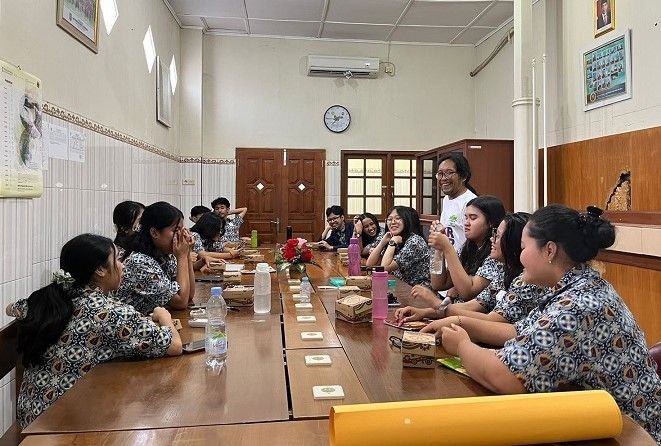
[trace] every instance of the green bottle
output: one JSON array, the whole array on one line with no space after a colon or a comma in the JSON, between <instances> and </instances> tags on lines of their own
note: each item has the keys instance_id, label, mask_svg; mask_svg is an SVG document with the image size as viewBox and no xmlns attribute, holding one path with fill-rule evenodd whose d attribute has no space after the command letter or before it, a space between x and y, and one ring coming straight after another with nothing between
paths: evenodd
<instances>
[{"instance_id":1,"label":"green bottle","mask_svg":"<svg viewBox=\"0 0 661 446\"><path fill-rule=\"evenodd\" d=\"M251 232L251 248L257 248L258 246L258 231L253 229Z\"/></svg>"}]
</instances>

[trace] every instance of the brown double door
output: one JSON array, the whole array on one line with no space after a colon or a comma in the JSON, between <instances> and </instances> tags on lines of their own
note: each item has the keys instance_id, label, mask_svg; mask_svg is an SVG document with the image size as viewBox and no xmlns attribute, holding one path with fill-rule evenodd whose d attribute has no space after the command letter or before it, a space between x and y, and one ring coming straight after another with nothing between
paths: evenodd
<instances>
[{"instance_id":1,"label":"brown double door","mask_svg":"<svg viewBox=\"0 0 661 446\"><path fill-rule=\"evenodd\" d=\"M269 243L284 242L287 226L292 226L294 236L316 241L320 236L324 228L325 190L325 150L303 149L266 149L236 148L236 206L247 206L246 224L241 226L241 236L249 236L253 229L257 229L261 243Z\"/></svg>"}]
</instances>

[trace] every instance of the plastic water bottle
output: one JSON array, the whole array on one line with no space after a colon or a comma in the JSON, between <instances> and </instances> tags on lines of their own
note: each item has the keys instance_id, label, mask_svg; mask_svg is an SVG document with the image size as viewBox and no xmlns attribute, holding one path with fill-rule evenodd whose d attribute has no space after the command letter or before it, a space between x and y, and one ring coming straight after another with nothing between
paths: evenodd
<instances>
[{"instance_id":1,"label":"plastic water bottle","mask_svg":"<svg viewBox=\"0 0 661 446\"><path fill-rule=\"evenodd\" d=\"M388 308L387 290L388 288L388 273L385 271L383 266L377 266L372 274L372 318L378 320L383 320L387 318Z\"/></svg>"},{"instance_id":2,"label":"plastic water bottle","mask_svg":"<svg viewBox=\"0 0 661 446\"><path fill-rule=\"evenodd\" d=\"M206 308L207 319L206 330L205 347L207 358L206 363L208 368L212 369L215 373L220 373L226 362L228 346L225 320L227 313L227 306L222 296L222 288L214 286L211 290L211 297L207 303Z\"/></svg>"},{"instance_id":3,"label":"plastic water bottle","mask_svg":"<svg viewBox=\"0 0 661 446\"><path fill-rule=\"evenodd\" d=\"M257 230L253 229L251 232L251 248L257 248L258 246L258 234Z\"/></svg>"},{"instance_id":4,"label":"plastic water bottle","mask_svg":"<svg viewBox=\"0 0 661 446\"><path fill-rule=\"evenodd\" d=\"M357 276L361 275L360 269L361 261L361 257L360 246L357 238L351 238L350 243L348 247L348 272L349 276Z\"/></svg>"},{"instance_id":5,"label":"plastic water bottle","mask_svg":"<svg viewBox=\"0 0 661 446\"><path fill-rule=\"evenodd\" d=\"M269 270L269 265L266 263L257 263L254 281L254 312L257 314L263 314L270 313L271 309L271 278Z\"/></svg>"},{"instance_id":6,"label":"plastic water bottle","mask_svg":"<svg viewBox=\"0 0 661 446\"><path fill-rule=\"evenodd\" d=\"M445 260L443 251L435 249L434 248L430 264L430 273L433 274L440 275L444 273L446 265L445 264Z\"/></svg>"},{"instance_id":7,"label":"plastic water bottle","mask_svg":"<svg viewBox=\"0 0 661 446\"><path fill-rule=\"evenodd\" d=\"M300 296L301 294L300 302L303 303L310 303L311 299L312 286L311 285L307 276L306 276L301 279L300 290Z\"/></svg>"}]
</instances>

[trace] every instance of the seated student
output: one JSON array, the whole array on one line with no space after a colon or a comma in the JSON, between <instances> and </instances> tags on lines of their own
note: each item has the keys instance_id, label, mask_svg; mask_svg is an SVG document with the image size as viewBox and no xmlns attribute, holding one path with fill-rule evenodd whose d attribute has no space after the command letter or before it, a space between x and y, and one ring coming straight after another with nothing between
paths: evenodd
<instances>
[{"instance_id":1,"label":"seated student","mask_svg":"<svg viewBox=\"0 0 661 446\"><path fill-rule=\"evenodd\" d=\"M459 318L450 316L464 316L488 321L513 323L525 317L538 303L547 290L542 287L525 283L521 278L523 267L520 262L519 258L521 251L521 237L523 229L529 218L529 214L524 212L507 214L492 237L492 245L490 257L503 265L504 276L502 282L502 290L494 290L486 294L481 293L471 301L459 303L451 303L448 298L434 308L420 308L408 307L397 309L395 313L395 318L404 322L419 320L426 318L432 319L443 318L430 324L428 332L434 331L440 334L442 327L458 322ZM493 280L488 287L492 289ZM468 334L472 332L467 328Z\"/></svg>"},{"instance_id":2,"label":"seated student","mask_svg":"<svg viewBox=\"0 0 661 446\"><path fill-rule=\"evenodd\" d=\"M194 269L198 270L212 261L224 260L238 257L242 254L242 249L224 248L223 243L220 241L224 233L226 225L225 220L215 213L210 212L203 214L196 224L191 228L191 232L193 239L193 244L192 251L198 254L199 259L194 265Z\"/></svg>"},{"instance_id":3,"label":"seated student","mask_svg":"<svg viewBox=\"0 0 661 446\"><path fill-rule=\"evenodd\" d=\"M191 208L189 220L194 223L197 223L199 219L203 214L211 212L211 209L207 208L206 206L198 205Z\"/></svg>"},{"instance_id":4,"label":"seated student","mask_svg":"<svg viewBox=\"0 0 661 446\"><path fill-rule=\"evenodd\" d=\"M167 305L176 309L185 309L194 296L195 286L193 266L190 256L193 240L189 230L183 227L183 215L177 208L165 202L158 202L146 207L142 217L140 231L135 234L124 262L124 275L121 285L115 293L116 298L133 306L143 314L150 314L155 307Z\"/></svg>"},{"instance_id":5,"label":"seated student","mask_svg":"<svg viewBox=\"0 0 661 446\"><path fill-rule=\"evenodd\" d=\"M113 211L113 220L117 233L114 242L120 248L120 259L122 259L124 253L128 246L129 241L135 232L139 229L140 219L145 207L143 204L133 201L125 201L117 204Z\"/></svg>"},{"instance_id":6,"label":"seated student","mask_svg":"<svg viewBox=\"0 0 661 446\"><path fill-rule=\"evenodd\" d=\"M433 248L443 252L447 266L444 274L431 274L431 285L434 290L448 290L447 295L456 300L469 301L481 293L485 300L492 289L501 289L503 276L502 264L489 257L491 250L491 235L493 230L497 228L505 215L505 209L500 199L492 196L484 195L469 201L466 207L464 228L467 242L458 256L451 241L446 235L432 227L429 237L429 245ZM425 307L437 307L440 303L438 295L428 288L420 287L414 287L411 292L411 296Z\"/></svg>"},{"instance_id":7,"label":"seated student","mask_svg":"<svg viewBox=\"0 0 661 446\"><path fill-rule=\"evenodd\" d=\"M378 243L382 237L384 232L379 223L377 217L370 213L365 213L354 217L354 232L353 237L359 238L359 243L361 246L361 255L365 258L369 257L370 252Z\"/></svg>"},{"instance_id":8,"label":"seated student","mask_svg":"<svg viewBox=\"0 0 661 446\"><path fill-rule=\"evenodd\" d=\"M471 173L470 165L465 157L457 152L449 152L440 158L436 176L438 188L443 194L442 212L440 216L440 228L450 240L456 251L460 253L466 241L466 235L464 231L464 224L465 210L468 202L477 196L475 189L470 185Z\"/></svg>"},{"instance_id":9,"label":"seated student","mask_svg":"<svg viewBox=\"0 0 661 446\"><path fill-rule=\"evenodd\" d=\"M25 368L17 403L17 419L22 429L27 426L97 364L119 357L156 357L182 354L182 344L169 312L163 308L155 308L152 317L143 316L132 307L110 297L109 293L118 287L122 276L122 265L117 256L117 250L110 239L98 235L83 234L73 238L62 247L60 258L60 269L53 274L53 282L6 308L7 315L17 317L18 335L18 352L22 354L22 361Z\"/></svg>"},{"instance_id":10,"label":"seated student","mask_svg":"<svg viewBox=\"0 0 661 446\"><path fill-rule=\"evenodd\" d=\"M657 375L655 362L649 355L644 335L627 306L611 285L585 263L615 242L615 230L612 224L601 217L601 209L591 207L583 214L562 205L551 205L538 210L532 215L523 232L521 260L524 267L523 281L551 288L542 301L528 316L511 327L509 339L500 350L495 351L473 344L462 326L464 321L442 329L442 344L449 354L460 356L464 366L472 378L495 393L505 394L556 391L568 385L585 389L603 389L609 392L622 410L644 428L661 444L661 378Z\"/></svg>"},{"instance_id":11,"label":"seated student","mask_svg":"<svg viewBox=\"0 0 661 446\"><path fill-rule=\"evenodd\" d=\"M374 266L380 264L383 268L410 285L420 285L429 286L430 278L429 264L430 260L430 250L422 235L422 231L418 214L413 208L402 206L394 206L389 213L386 222L386 231L378 244L372 251L367 260L367 266Z\"/></svg>"},{"instance_id":12,"label":"seated student","mask_svg":"<svg viewBox=\"0 0 661 446\"><path fill-rule=\"evenodd\" d=\"M354 226L352 222L346 222L343 208L338 205L333 205L326 209L327 224L322 234L320 242L320 248L327 250L335 250L342 247L343 248L348 247L349 243L354 231Z\"/></svg>"},{"instance_id":13,"label":"seated student","mask_svg":"<svg viewBox=\"0 0 661 446\"><path fill-rule=\"evenodd\" d=\"M229 200L223 197L219 197L212 201L211 204L214 212L226 220L225 232L221 239L222 243L229 242L236 242L241 240L239 233L240 227L243 224L245 216L248 210L246 207L231 209ZM230 214L234 216L233 218L229 218Z\"/></svg>"}]
</instances>

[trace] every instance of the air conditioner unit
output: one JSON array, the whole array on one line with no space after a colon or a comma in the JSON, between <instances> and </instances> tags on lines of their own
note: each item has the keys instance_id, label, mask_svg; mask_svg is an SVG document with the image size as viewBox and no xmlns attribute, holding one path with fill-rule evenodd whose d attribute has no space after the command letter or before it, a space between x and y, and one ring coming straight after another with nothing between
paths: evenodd
<instances>
[{"instance_id":1,"label":"air conditioner unit","mask_svg":"<svg viewBox=\"0 0 661 446\"><path fill-rule=\"evenodd\" d=\"M308 55L308 76L331 77L364 78L376 78L379 71L379 59L367 57L345 57Z\"/></svg>"}]
</instances>

